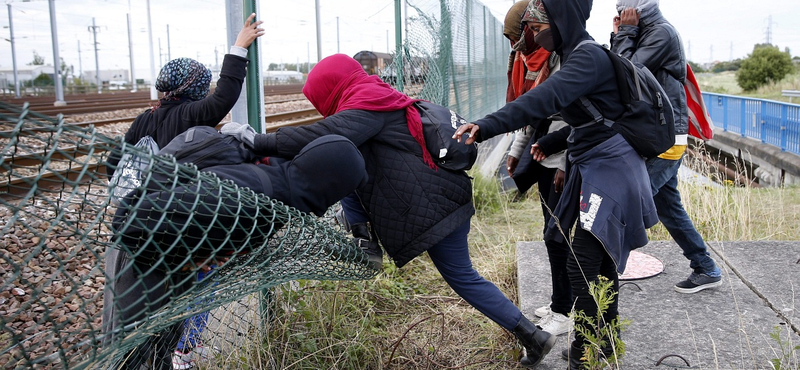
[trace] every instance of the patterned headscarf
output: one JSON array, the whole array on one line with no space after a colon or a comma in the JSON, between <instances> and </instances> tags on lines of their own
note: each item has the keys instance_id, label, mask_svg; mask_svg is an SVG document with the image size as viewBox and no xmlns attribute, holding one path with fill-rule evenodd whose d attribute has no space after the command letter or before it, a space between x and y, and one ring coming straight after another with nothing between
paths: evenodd
<instances>
[{"instance_id":1,"label":"patterned headscarf","mask_svg":"<svg viewBox=\"0 0 800 370\"><path fill-rule=\"evenodd\" d=\"M162 68L156 81L155 87L159 91L166 93L163 99L178 98L184 96L192 100L201 100L208 94L212 77L211 71L199 62L189 58L178 58L170 61Z\"/></svg>"},{"instance_id":2,"label":"patterned headscarf","mask_svg":"<svg viewBox=\"0 0 800 370\"><path fill-rule=\"evenodd\" d=\"M543 4L541 0L530 0L524 13L522 19L523 22L534 22L548 24L550 23Z\"/></svg>"}]
</instances>

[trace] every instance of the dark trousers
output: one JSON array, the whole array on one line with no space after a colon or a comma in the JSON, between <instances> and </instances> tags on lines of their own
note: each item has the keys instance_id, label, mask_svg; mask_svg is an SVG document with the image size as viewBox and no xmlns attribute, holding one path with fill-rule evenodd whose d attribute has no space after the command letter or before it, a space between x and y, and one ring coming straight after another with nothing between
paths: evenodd
<instances>
[{"instance_id":1,"label":"dark trousers","mask_svg":"<svg viewBox=\"0 0 800 370\"><path fill-rule=\"evenodd\" d=\"M603 247L602 243L589 232L577 226L572 245L572 251L567 260L567 271L576 300L575 305L575 311L582 311L590 318L597 318L598 306L589 291L589 282L598 282L598 276L603 276L613 282L612 290L617 293L619 289L619 282L615 264L613 260ZM602 317L602 322L609 323L618 318L618 295ZM586 344L586 339L576 331L576 338L572 345L579 346ZM585 322L576 319L575 325L583 325L587 327Z\"/></svg>"},{"instance_id":2,"label":"dark trousers","mask_svg":"<svg viewBox=\"0 0 800 370\"><path fill-rule=\"evenodd\" d=\"M135 264L128 257L127 252L110 247L106 251L105 262L106 284L104 293L103 328L104 335L102 345L110 349L121 344L120 340L128 336L137 334L138 327L145 323L147 318L168 302L171 298L180 294L190 287L197 278L193 274L174 274L170 276L161 270ZM145 341L124 355L115 356L119 362L112 364L114 369L137 369L149 363L149 368L163 370L172 370L171 356L183 332L183 321L177 321L167 328L157 333L147 334Z\"/></svg>"},{"instance_id":3,"label":"dark trousers","mask_svg":"<svg viewBox=\"0 0 800 370\"><path fill-rule=\"evenodd\" d=\"M551 297L551 310L558 313L568 316L573 304L572 290L567 270L567 260L569 253L569 248L566 241L560 242L551 241L545 241L551 271L552 292ZM555 208L558 203L561 193L555 192L554 179L557 169L544 167L537 163L534 163L530 166L538 166L535 172L540 196L540 201L544 218L544 232Z\"/></svg>"},{"instance_id":4,"label":"dark trousers","mask_svg":"<svg viewBox=\"0 0 800 370\"><path fill-rule=\"evenodd\" d=\"M518 307L512 302L492 283L483 278L473 267L469 254L468 235L470 228L469 220L462 225L427 251L436 268L447 283L455 292L471 305L486 316L507 330L512 331L520 321L522 314ZM356 224L365 222L369 220L367 215L356 196L352 195L342 199L341 203L347 219L350 224Z\"/></svg>"}]
</instances>

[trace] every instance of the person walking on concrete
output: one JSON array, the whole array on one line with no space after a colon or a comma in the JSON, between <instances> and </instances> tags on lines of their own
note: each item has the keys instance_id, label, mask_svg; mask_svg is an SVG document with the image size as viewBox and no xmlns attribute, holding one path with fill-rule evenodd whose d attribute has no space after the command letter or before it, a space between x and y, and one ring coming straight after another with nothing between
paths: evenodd
<instances>
[{"instance_id":1,"label":"person walking on concrete","mask_svg":"<svg viewBox=\"0 0 800 370\"><path fill-rule=\"evenodd\" d=\"M619 273L624 272L630 251L648 243L646 229L658 223L644 160L618 132L603 124L596 124L581 102L584 97L610 117L621 117L625 109L620 96L612 62L607 52L598 46L578 46L592 39L585 28L592 6L592 0L533 0L542 3L542 7L550 22L550 27L537 33L536 43L548 50L557 52L562 58L561 69L541 84L500 109L473 123L461 125L452 138L461 141L463 134L469 134L465 144L486 140L494 136L515 130L559 112L571 129L568 151L567 178L561 198L548 225L545 240L562 240L570 237L568 230L577 223L568 254L567 271L575 300L574 311L581 311L588 317L599 317L597 324L604 327L611 325L608 335L598 339L610 344L617 339L612 326L618 319ZM598 305L590 291L591 284L599 282L601 277L608 279L613 298L602 315L598 315ZM582 354L591 344L590 338L577 330L569 352ZM580 369L583 365L580 357L571 356L570 369ZM589 320L579 318L574 321L576 326L589 327Z\"/></svg>"},{"instance_id":2,"label":"person walking on concrete","mask_svg":"<svg viewBox=\"0 0 800 370\"><path fill-rule=\"evenodd\" d=\"M611 36L611 50L635 62L641 63L653 73L668 95L674 111L676 139L675 145L666 152L657 157L646 160L646 164L659 219L678 245L682 248L684 256L690 260L691 273L687 279L679 282L675 286L676 291L682 293L695 293L705 289L717 287L722 284L721 271L709 254L703 238L696 229L683 206L678 188L678 173L688 142L688 111L684 86L687 72L687 64L680 36L676 30L665 18L659 10L659 0L618 0L616 6L620 16L614 17L614 32Z\"/></svg>"},{"instance_id":3,"label":"person walking on concrete","mask_svg":"<svg viewBox=\"0 0 800 370\"><path fill-rule=\"evenodd\" d=\"M538 33L549 28L549 20L538 1L523 0L514 4L506 15L504 26L504 34L512 43L512 54L509 59L509 85L507 95L507 102L512 101L529 90L539 85L560 68L562 58L555 52L551 52L534 43L534 38ZM534 127L529 125L516 133L515 138L507 157L507 170L515 182L520 193L525 193L535 182L538 187L545 228L559 200L564 185L566 162L566 150L549 156L540 162L535 161L530 153L532 145L541 137L567 126L560 116L554 115L544 120ZM566 264L569 248L564 241L558 242L549 239L545 244L551 271L552 290L550 303L535 310L533 314L542 318L537 324L544 330L554 335L560 335L568 332L574 323L568 317L573 305L572 292L566 269Z\"/></svg>"}]
</instances>

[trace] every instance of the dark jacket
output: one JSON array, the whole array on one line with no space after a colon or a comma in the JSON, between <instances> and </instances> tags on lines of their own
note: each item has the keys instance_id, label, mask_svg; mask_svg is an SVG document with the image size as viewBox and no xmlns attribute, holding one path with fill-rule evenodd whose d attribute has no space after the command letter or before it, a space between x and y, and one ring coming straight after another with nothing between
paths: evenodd
<instances>
[{"instance_id":1,"label":"dark jacket","mask_svg":"<svg viewBox=\"0 0 800 370\"><path fill-rule=\"evenodd\" d=\"M464 171L453 172L441 168L434 170L423 162L421 148L409 132L404 111L378 112L359 110L345 110L312 125L280 128L275 134L256 135L255 150L258 154L292 157L307 143L316 138L328 134L337 134L347 138L357 145L363 156L369 178L366 185L359 188L357 193L373 224L382 245L397 266L401 267L451 233L470 219L474 212L472 201L471 180Z\"/></svg>"},{"instance_id":2,"label":"dark jacket","mask_svg":"<svg viewBox=\"0 0 800 370\"><path fill-rule=\"evenodd\" d=\"M603 245L608 254L614 258L619 272L623 270L630 250L648 243L645 228L652 226L657 220L644 161L624 139L612 129L599 124L587 124L591 119L579 102L580 97L587 96L605 117L618 117L624 109L620 99L611 61L606 52L598 48L575 48L581 41L591 39L584 27L591 10L592 0L542 0L557 40L562 40L558 52L562 54L562 69L540 85L498 111L477 122L480 126L479 135L483 139L514 129L515 123L536 121L560 110L563 118L572 128L568 141L568 156L567 181L553 218L549 221L544 240L561 241L564 237L559 230L567 230L578 220L580 227L592 233ZM568 133L566 129L549 135L553 138ZM546 145L552 149L554 143Z\"/></svg>"},{"instance_id":3,"label":"dark jacket","mask_svg":"<svg viewBox=\"0 0 800 370\"><path fill-rule=\"evenodd\" d=\"M585 29L585 23L591 9L591 1L544 1L544 4L551 21L550 25L560 37L562 44L556 51L562 56L561 69L552 75L540 85L522 95L499 110L475 122L480 126L478 141L482 141L497 135L518 129L531 122L538 122L551 115L560 112L565 122L574 127L580 126L592 120L579 101L580 97L585 96L596 105L602 114L609 117L618 117L623 111L610 58L599 48L581 48L572 52L581 41L592 39ZM570 139L569 150L574 155L578 155L613 136L616 131L603 125L589 125L583 128L576 129Z\"/></svg>"},{"instance_id":4,"label":"dark jacket","mask_svg":"<svg viewBox=\"0 0 800 370\"><path fill-rule=\"evenodd\" d=\"M569 175L564 187L563 194L554 212L557 217L550 219L545 232L545 240L564 241L564 236L560 230L569 230L578 217L582 228L591 232L602 244L615 263L619 274L624 271L630 251L648 244L646 229L657 223L658 219L651 193L649 179L642 158L630 146L622 136L618 134L579 156L570 156Z\"/></svg>"},{"instance_id":5,"label":"dark jacket","mask_svg":"<svg viewBox=\"0 0 800 370\"><path fill-rule=\"evenodd\" d=\"M617 34L612 33L611 42L611 50L635 62L639 62L645 66L653 73L664 89L668 96L674 111L676 135L688 135L688 111L684 86L687 72L687 64L680 36L676 30L663 16L657 8L653 9L640 19L638 26L620 26Z\"/></svg>"},{"instance_id":6,"label":"dark jacket","mask_svg":"<svg viewBox=\"0 0 800 370\"><path fill-rule=\"evenodd\" d=\"M219 80L213 93L198 101L193 101L185 97L178 100L161 100L161 106L154 111L148 110L138 115L125 135L124 141L133 146L143 137L150 134L161 148L165 146L176 136L194 126L217 126L229 112L238 100L246 73L247 59L227 53L224 58ZM120 159L120 150L116 150L109 156L107 170L110 178Z\"/></svg>"}]
</instances>

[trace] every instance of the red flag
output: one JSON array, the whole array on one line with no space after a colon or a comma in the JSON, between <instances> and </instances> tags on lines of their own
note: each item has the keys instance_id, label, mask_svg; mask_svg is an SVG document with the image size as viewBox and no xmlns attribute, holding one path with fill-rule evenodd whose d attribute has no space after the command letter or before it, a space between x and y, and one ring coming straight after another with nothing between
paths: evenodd
<instances>
[{"instance_id":1,"label":"red flag","mask_svg":"<svg viewBox=\"0 0 800 370\"><path fill-rule=\"evenodd\" d=\"M687 77L684 85L686 94L689 118L689 135L705 141L713 138L713 123L704 104L701 92L691 67L687 64Z\"/></svg>"}]
</instances>

